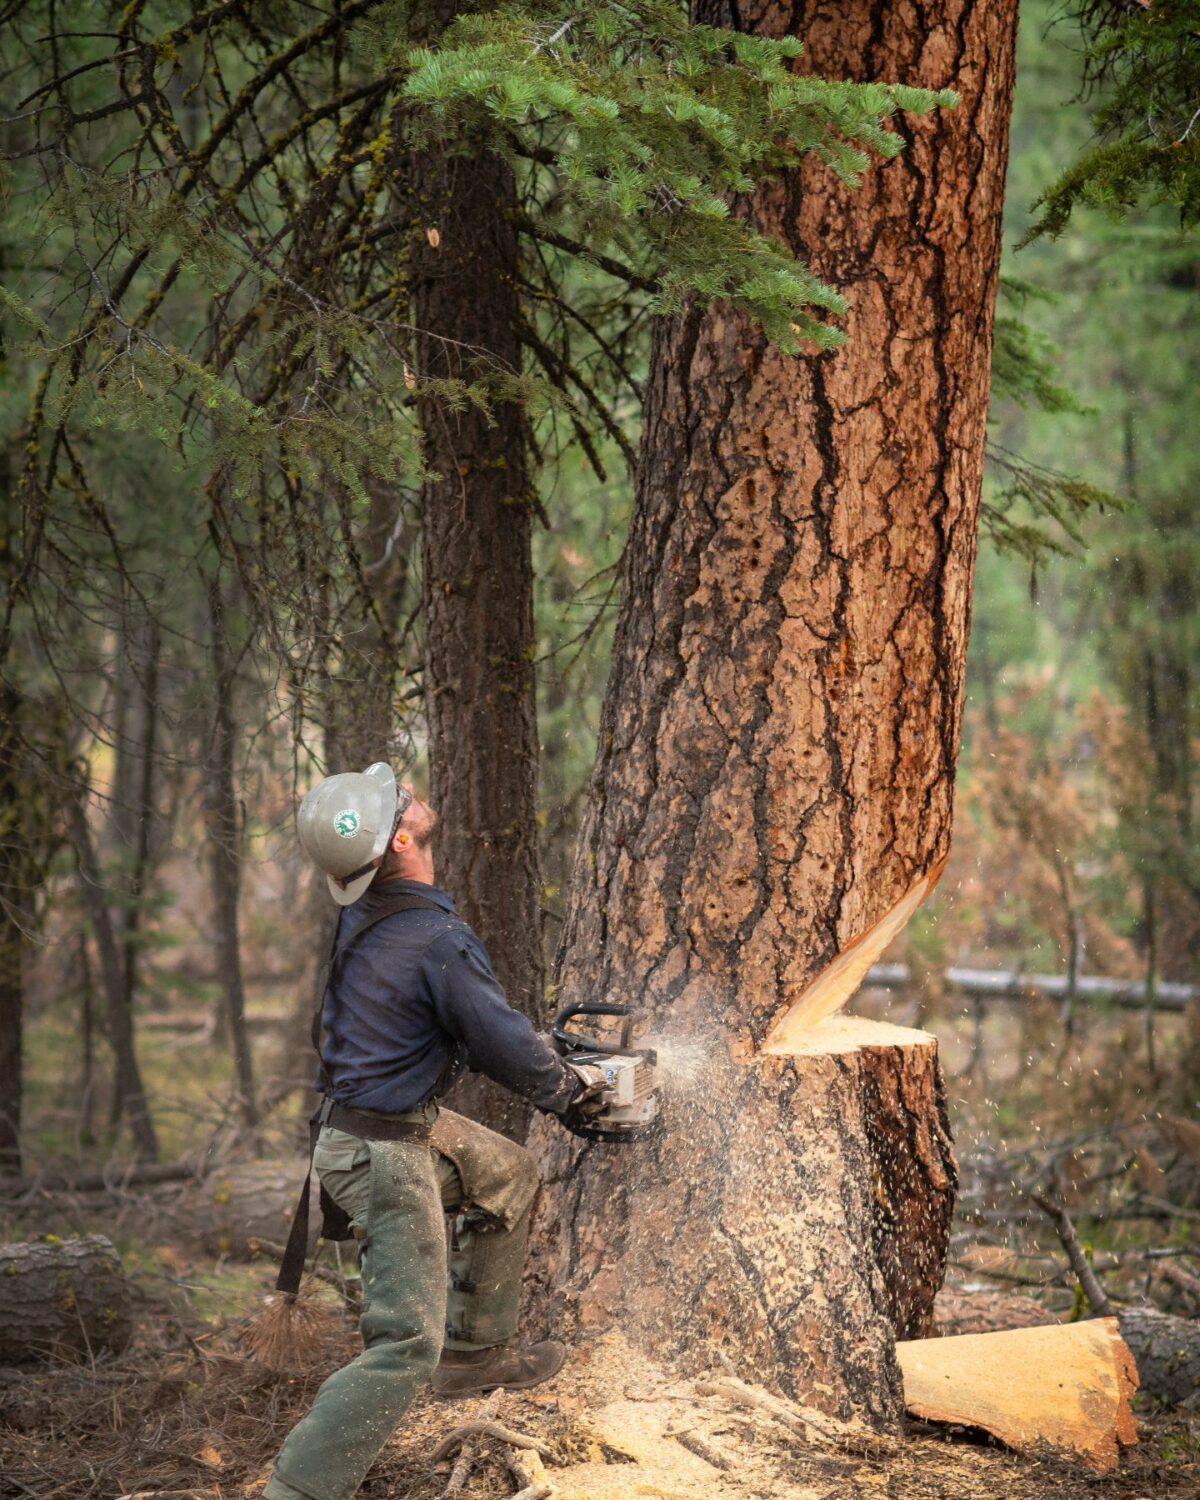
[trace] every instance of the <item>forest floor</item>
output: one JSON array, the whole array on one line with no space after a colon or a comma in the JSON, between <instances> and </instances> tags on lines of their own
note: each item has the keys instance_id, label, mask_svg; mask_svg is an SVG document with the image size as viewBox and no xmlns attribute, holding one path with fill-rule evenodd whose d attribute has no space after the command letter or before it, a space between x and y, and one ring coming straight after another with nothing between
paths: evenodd
<instances>
[{"instance_id":1,"label":"forest floor","mask_svg":"<svg viewBox=\"0 0 1200 1500\"><path fill-rule=\"evenodd\" d=\"M452 1403L421 1396L362 1487L363 1500L438 1500L446 1491L454 1455L438 1461L434 1451L455 1427L486 1415L542 1443L556 1500L838 1500L851 1494L895 1500L1074 1500L1169 1500L1197 1494L1197 1437L1184 1420L1144 1418L1140 1444L1124 1451L1119 1469L1109 1474L1007 1451L976 1434L913 1423L905 1437L880 1448L870 1437L833 1444L805 1442L769 1416L696 1390L705 1383L678 1379L611 1337L577 1351L556 1381L536 1391ZM186 1329L148 1304L133 1347L111 1362L20 1372L0 1380L0 1495L48 1500L113 1500L119 1496L220 1500L258 1495L283 1435L308 1406L320 1381L355 1350L351 1324L323 1338L297 1373L277 1373L239 1353L235 1325L204 1333ZM470 1500L497 1500L518 1488L509 1468L512 1448L484 1437L460 1494Z\"/></svg>"},{"instance_id":2,"label":"forest floor","mask_svg":"<svg viewBox=\"0 0 1200 1500\"><path fill-rule=\"evenodd\" d=\"M1129 1304L1147 1300L1183 1316L1200 1317L1200 1126L1191 1107L1195 1079L1145 1076L1134 1021L1100 1016L1068 1047L1049 1008L1010 1007L989 1018L982 1050L969 1017L938 1016L962 1176L947 1279L957 1306L987 1319L998 1305L1019 1301L1039 1320L1052 1321L1085 1311L1053 1230L1027 1196L1052 1184L1071 1211L1110 1297ZM18 1214L0 1214L0 1240L98 1230L111 1235L131 1276L137 1301L135 1342L116 1358L0 1371L0 1500L109 1500L129 1495L220 1500L258 1495L279 1444L327 1374L356 1350L355 1324L339 1313L296 1370L280 1374L248 1358L238 1338L273 1281L273 1267L213 1253L171 1228L170 1195L177 1187L144 1197L129 1191L97 1201L34 1193ZM1200 1493L1200 1416L1140 1411L1141 1439L1109 1474L1007 1450L978 1433L911 1422L904 1438L884 1450L872 1441L816 1441L663 1369L611 1338L576 1350L556 1381L534 1392L505 1394L490 1415L541 1442L557 1500L751 1500L828 1500L877 1495L897 1500L987 1500L1171 1500ZM436 1447L456 1426L481 1414L484 1401L448 1403L422 1396L363 1486L364 1500L435 1500L446 1492L454 1456L435 1460ZM469 1500L497 1500L520 1488L510 1469L511 1447L482 1439L459 1494ZM206 1092L180 1109L204 1109L219 1130L223 1109L203 1067L190 1070ZM291 1180L290 1134L280 1129L272 1144ZM1169 1060L1176 1039L1164 1029L1159 1048ZM54 1168L80 1159L64 1150ZM62 1140L66 1117L49 1123Z\"/></svg>"}]
</instances>

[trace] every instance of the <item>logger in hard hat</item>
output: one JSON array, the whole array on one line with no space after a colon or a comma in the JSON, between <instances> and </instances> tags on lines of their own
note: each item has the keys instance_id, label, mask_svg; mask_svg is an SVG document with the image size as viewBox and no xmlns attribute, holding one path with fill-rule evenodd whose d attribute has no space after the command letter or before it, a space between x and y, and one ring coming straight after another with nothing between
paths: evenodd
<instances>
[{"instance_id":1,"label":"logger in hard hat","mask_svg":"<svg viewBox=\"0 0 1200 1500\"><path fill-rule=\"evenodd\" d=\"M311 1128L327 1236L357 1238L362 1252L364 1353L323 1383L312 1409L285 1440L263 1500L348 1500L425 1380L446 1397L536 1386L558 1372L567 1351L554 1339L521 1348L516 1341L519 1291L538 1174L525 1148L436 1104L466 1067L482 1072L539 1108L576 1126L595 1109L604 1075L567 1065L504 996L481 940L457 914L452 897L435 885L432 840L438 815L383 763L329 777L306 795L296 825L304 851L324 873L340 910L323 994L314 1023L323 1101ZM278 1285L294 1294L307 1242L307 1186ZM444 1213L451 1214L448 1285Z\"/></svg>"}]
</instances>

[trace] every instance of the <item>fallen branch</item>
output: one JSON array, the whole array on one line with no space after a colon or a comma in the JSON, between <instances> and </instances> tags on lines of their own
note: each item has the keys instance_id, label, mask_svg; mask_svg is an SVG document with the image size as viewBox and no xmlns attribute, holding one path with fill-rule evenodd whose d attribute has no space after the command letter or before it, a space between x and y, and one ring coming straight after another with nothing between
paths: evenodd
<instances>
[{"instance_id":1,"label":"fallen branch","mask_svg":"<svg viewBox=\"0 0 1200 1500\"><path fill-rule=\"evenodd\" d=\"M1156 1274L1184 1295L1195 1309L1200 1310L1200 1279L1169 1261L1164 1261L1157 1268Z\"/></svg>"},{"instance_id":2,"label":"fallen branch","mask_svg":"<svg viewBox=\"0 0 1200 1500\"><path fill-rule=\"evenodd\" d=\"M512 1500L551 1500L556 1491L546 1475L540 1456L536 1450L512 1451L507 1458L507 1464L516 1481L522 1487Z\"/></svg>"},{"instance_id":3,"label":"fallen branch","mask_svg":"<svg viewBox=\"0 0 1200 1500\"><path fill-rule=\"evenodd\" d=\"M1176 1406L1190 1399L1200 1387L1200 1334L1194 1319L1179 1317L1151 1307L1128 1307L1116 1313L1087 1259L1066 1209L1034 1194L1030 1197L1053 1219L1065 1252L1096 1316L1117 1318L1121 1333L1134 1357L1144 1395L1165 1406Z\"/></svg>"},{"instance_id":4,"label":"fallen branch","mask_svg":"<svg viewBox=\"0 0 1200 1500\"><path fill-rule=\"evenodd\" d=\"M719 1470L729 1470L732 1466L730 1461L711 1447L691 1429L668 1430L666 1435L675 1439L682 1446L711 1466Z\"/></svg>"},{"instance_id":5,"label":"fallen branch","mask_svg":"<svg viewBox=\"0 0 1200 1500\"><path fill-rule=\"evenodd\" d=\"M448 1499L461 1493L467 1482L477 1454L477 1446L472 1440L467 1440L463 1444L442 1495ZM491 1421L497 1417L503 1392L499 1387L488 1398L482 1412L482 1420Z\"/></svg>"},{"instance_id":6,"label":"fallen branch","mask_svg":"<svg viewBox=\"0 0 1200 1500\"><path fill-rule=\"evenodd\" d=\"M514 1448L532 1450L547 1458L554 1457L554 1448L529 1435L513 1430L495 1420L477 1419L463 1423L456 1427L441 1440L431 1455L431 1462L437 1462L446 1458L469 1437L474 1435L493 1438Z\"/></svg>"},{"instance_id":7,"label":"fallen branch","mask_svg":"<svg viewBox=\"0 0 1200 1500\"><path fill-rule=\"evenodd\" d=\"M1031 1200L1053 1220L1061 1243L1073 1270L1083 1289L1094 1315L1100 1317L1116 1317L1116 1311L1103 1289L1088 1259L1065 1207L1036 1194L1030 1194Z\"/></svg>"},{"instance_id":8,"label":"fallen branch","mask_svg":"<svg viewBox=\"0 0 1200 1500\"><path fill-rule=\"evenodd\" d=\"M886 1438L863 1427L842 1422L837 1419L785 1400L731 1376L719 1380L696 1382L695 1389L698 1394L716 1396L747 1408L765 1411L777 1422L811 1445L825 1444L858 1457L891 1458L895 1453L895 1445Z\"/></svg>"}]
</instances>

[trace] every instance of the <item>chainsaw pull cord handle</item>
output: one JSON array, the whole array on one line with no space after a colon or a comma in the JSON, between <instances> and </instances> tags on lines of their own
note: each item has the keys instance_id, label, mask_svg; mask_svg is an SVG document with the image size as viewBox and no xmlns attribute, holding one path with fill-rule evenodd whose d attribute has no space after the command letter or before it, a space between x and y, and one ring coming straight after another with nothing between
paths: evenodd
<instances>
[{"instance_id":1,"label":"chainsaw pull cord handle","mask_svg":"<svg viewBox=\"0 0 1200 1500\"><path fill-rule=\"evenodd\" d=\"M623 1038L628 1036L633 1020L644 1013L641 1007L604 1003L582 1003L564 1006L555 1017L551 1033L562 1056L572 1051L583 1051L606 1055L639 1056L652 1066L657 1062L657 1054L653 1048L630 1048L626 1042L608 1042L570 1030L565 1023L577 1016L601 1016L626 1018L626 1024L622 1029Z\"/></svg>"}]
</instances>

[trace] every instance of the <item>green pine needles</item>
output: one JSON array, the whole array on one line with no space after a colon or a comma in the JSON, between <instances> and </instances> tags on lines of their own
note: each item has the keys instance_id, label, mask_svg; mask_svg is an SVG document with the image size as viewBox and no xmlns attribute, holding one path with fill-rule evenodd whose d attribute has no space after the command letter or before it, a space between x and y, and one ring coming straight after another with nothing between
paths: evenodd
<instances>
[{"instance_id":1,"label":"green pine needles","mask_svg":"<svg viewBox=\"0 0 1200 1500\"><path fill-rule=\"evenodd\" d=\"M1077 0L1068 9L1081 25L1085 41L1085 80L1096 90L1092 121L1096 140L1034 204L1041 213L1021 244L1043 235L1061 235L1076 207L1096 208L1119 220L1139 209L1160 205L1174 210L1180 229L1191 230L1200 220L1200 0L1143 0L1134 6L1114 0Z\"/></svg>"},{"instance_id":2,"label":"green pine needles","mask_svg":"<svg viewBox=\"0 0 1200 1500\"><path fill-rule=\"evenodd\" d=\"M775 40L691 24L674 0L643 0L578 9L560 4L511 6L458 17L434 48L409 46L400 34L388 57L402 77L401 96L425 108L424 128L492 142L515 163L554 174L553 218L595 249L611 248L633 259L640 277L654 283L653 312L675 312L691 294L706 302L727 298L748 311L786 352L836 346L845 336L811 310L844 313L843 300L806 270L787 249L755 231L733 211L738 196L814 154L849 185L857 186L874 153L886 159L899 153L903 140L885 124L898 110L918 114L957 103L956 95L880 84L831 83L792 72L788 64L804 50L795 37Z\"/></svg>"},{"instance_id":3,"label":"green pine needles","mask_svg":"<svg viewBox=\"0 0 1200 1500\"><path fill-rule=\"evenodd\" d=\"M459 10L442 0L343 0L331 11L294 0L199 9L181 0L99 0L87 27L67 28L51 0L14 0L0 36L0 63L15 86L0 156L8 212L0 247L0 368L13 396L2 440L13 459L12 505L24 559L15 577L33 619L53 582L83 569L83 554L120 546L110 480L134 452L169 450L180 493L200 497L176 513L197 556L221 547L299 697L316 641L335 656L344 620L369 619L384 638L392 626L374 581L393 569L396 542L366 542L387 494L399 537L415 519L428 471L422 434L431 414L519 405L528 416L535 459L574 440L603 483L605 443L632 465L652 316L722 299L742 310L789 354L815 353L841 343L843 301L783 244L754 228L745 202L758 186L808 160L850 185L903 148L891 118L955 104L955 96L892 85L828 82L793 71L801 44L692 25L676 0L605 0L576 11L557 0ZM504 274L518 289L519 359L478 348L440 368L422 368L418 286L427 286L439 227L428 197L429 164L469 156L509 173L517 254Z\"/></svg>"}]
</instances>

